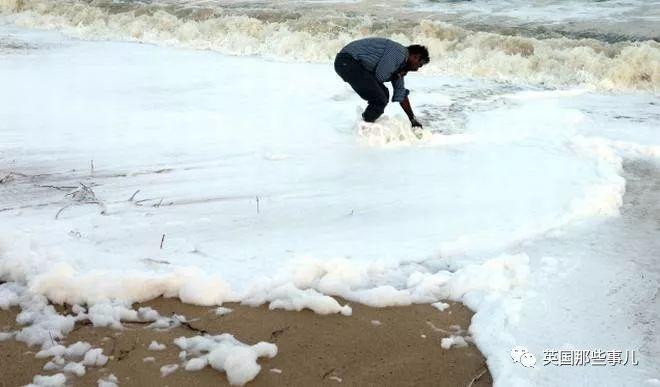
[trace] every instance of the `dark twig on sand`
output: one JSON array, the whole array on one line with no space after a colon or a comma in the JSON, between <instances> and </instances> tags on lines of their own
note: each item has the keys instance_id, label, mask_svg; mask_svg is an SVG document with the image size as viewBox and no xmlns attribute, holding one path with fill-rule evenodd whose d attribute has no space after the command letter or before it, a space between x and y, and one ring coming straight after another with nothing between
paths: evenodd
<instances>
[{"instance_id":1,"label":"dark twig on sand","mask_svg":"<svg viewBox=\"0 0 660 387\"><path fill-rule=\"evenodd\" d=\"M59 215L66 209L76 204L95 204L101 207L101 214L105 215L106 211L106 208L104 203L96 198L94 191L88 186L82 183L78 183L81 185L77 189L66 194L65 196L71 199L76 203L68 204L66 205L59 210L55 216L55 219L58 219Z\"/></svg>"},{"instance_id":2,"label":"dark twig on sand","mask_svg":"<svg viewBox=\"0 0 660 387\"><path fill-rule=\"evenodd\" d=\"M0 178L0 184L5 184L13 180L14 173L12 172L11 172L4 176L5 177Z\"/></svg>"},{"instance_id":3,"label":"dark twig on sand","mask_svg":"<svg viewBox=\"0 0 660 387\"><path fill-rule=\"evenodd\" d=\"M175 204L173 201L171 201L163 203L164 199L162 197L157 203L151 204L151 207L156 208L168 206L171 206ZM154 201L157 199L153 199L149 198L147 199L135 200L134 203L137 206L141 207L144 205L143 203Z\"/></svg>"},{"instance_id":4,"label":"dark twig on sand","mask_svg":"<svg viewBox=\"0 0 660 387\"><path fill-rule=\"evenodd\" d=\"M8 174L1 178L0 179L0 184L5 184L11 182L17 176L24 177L28 177L28 175L22 173L14 172L9 172Z\"/></svg>"},{"instance_id":5,"label":"dark twig on sand","mask_svg":"<svg viewBox=\"0 0 660 387\"><path fill-rule=\"evenodd\" d=\"M72 206L74 204L68 204L63 207L57 212L55 216L55 220L57 220L60 214L67 208Z\"/></svg>"},{"instance_id":6,"label":"dark twig on sand","mask_svg":"<svg viewBox=\"0 0 660 387\"><path fill-rule=\"evenodd\" d=\"M324 373L321 377L321 379L325 379L329 376L333 374L336 369L334 368L333 368L329 370Z\"/></svg>"},{"instance_id":7,"label":"dark twig on sand","mask_svg":"<svg viewBox=\"0 0 660 387\"><path fill-rule=\"evenodd\" d=\"M128 201L129 201L129 202L134 200L135 196L140 192L139 188L138 191L137 189L131 197L130 197Z\"/></svg>"},{"instance_id":8,"label":"dark twig on sand","mask_svg":"<svg viewBox=\"0 0 660 387\"><path fill-rule=\"evenodd\" d=\"M72 186L62 186L44 185L38 185L38 187L43 188L49 188L59 190L71 190L76 188L78 187Z\"/></svg>"},{"instance_id":9,"label":"dark twig on sand","mask_svg":"<svg viewBox=\"0 0 660 387\"><path fill-rule=\"evenodd\" d=\"M180 325L185 327L193 331L198 332L202 334L206 334L209 332L205 330L197 328L193 326L188 322L180 319L175 315L173 315L172 318L178 322L180 323Z\"/></svg>"},{"instance_id":10,"label":"dark twig on sand","mask_svg":"<svg viewBox=\"0 0 660 387\"><path fill-rule=\"evenodd\" d=\"M477 381L487 372L487 368L484 366L480 373L477 374L470 382L467 386L468 387L472 387L476 381Z\"/></svg>"}]
</instances>

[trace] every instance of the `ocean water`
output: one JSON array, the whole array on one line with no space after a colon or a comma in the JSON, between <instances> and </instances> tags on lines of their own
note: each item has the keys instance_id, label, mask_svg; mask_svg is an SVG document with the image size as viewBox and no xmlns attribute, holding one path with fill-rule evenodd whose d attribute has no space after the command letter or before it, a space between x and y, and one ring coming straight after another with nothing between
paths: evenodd
<instances>
[{"instance_id":1,"label":"ocean water","mask_svg":"<svg viewBox=\"0 0 660 387\"><path fill-rule=\"evenodd\" d=\"M660 375L657 334L659 261L657 240L660 157L660 50L656 8L644 1L580 2L385 2L381 1L313 2L55 2L1 1L0 54L0 273L5 281L18 282L56 302L91 304L112 300L133 302L164 295L207 306L233 301L290 309L310 308L318 313L351 313L327 295L378 306L436 302L445 299L461 301L476 312L469 332L486 357L496 385L651 385ZM350 40L371 34L429 46L432 64L406 79L414 108L427 129L421 141L412 137L398 106L389 106L377 132L358 131L358 113L364 104L334 73L330 60ZM543 350L636 350L638 366L543 366ZM539 360L533 369L514 363L509 354L514 345L525 345Z\"/></svg>"},{"instance_id":2,"label":"ocean water","mask_svg":"<svg viewBox=\"0 0 660 387\"><path fill-rule=\"evenodd\" d=\"M254 2L172 1L132 2L128 1L58 2L31 0L12 1L3 0L3 9L20 12L10 15L11 22L27 27L59 28L70 35L88 39L118 39L211 50L234 55L257 55L272 59L328 63L345 43L355 38L372 35L387 36L406 44L416 41L424 42L431 50L432 61L425 70L425 74L444 74L548 85L553 87L579 84L604 90L633 90L658 91L660 79L656 65L660 60L657 1L596 2L584 1L493 2L489 1L445 2L393 2L371 1L340 3L328 2ZM547 19L560 20L558 25Z\"/></svg>"}]
</instances>

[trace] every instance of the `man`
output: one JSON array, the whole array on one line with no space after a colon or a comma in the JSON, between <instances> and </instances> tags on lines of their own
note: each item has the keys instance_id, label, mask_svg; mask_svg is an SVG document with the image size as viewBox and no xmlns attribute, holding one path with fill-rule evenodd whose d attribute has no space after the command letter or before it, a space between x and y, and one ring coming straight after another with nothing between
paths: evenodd
<instances>
[{"instance_id":1,"label":"man","mask_svg":"<svg viewBox=\"0 0 660 387\"><path fill-rule=\"evenodd\" d=\"M404 76L410 71L416 71L429 61L429 54L426 47L419 45L404 46L391 40L383 38L365 38L351 42L347 45L337 54L334 65L338 75L353 88L360 97L369 103L362 115L365 122L373 122L382 115L389 99L389 92L384 82L391 82L393 87L392 102L399 102L402 108L410 120L412 127L421 129L422 125L417 120L412 110L408 96L410 90L404 89Z\"/></svg>"}]
</instances>

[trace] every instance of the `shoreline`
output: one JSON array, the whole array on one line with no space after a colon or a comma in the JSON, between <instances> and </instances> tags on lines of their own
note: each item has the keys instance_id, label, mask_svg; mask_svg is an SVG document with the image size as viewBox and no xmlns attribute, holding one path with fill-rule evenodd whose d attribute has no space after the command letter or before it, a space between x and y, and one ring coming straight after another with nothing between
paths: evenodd
<instances>
[{"instance_id":1,"label":"shoreline","mask_svg":"<svg viewBox=\"0 0 660 387\"><path fill-rule=\"evenodd\" d=\"M267 306L252 307L235 304L224 304L233 311L224 315L217 315L214 308L185 304L175 299L159 298L133 307L151 307L164 316L175 314L185 316L187 323L162 331L149 328L143 323L124 322L122 330L92 327L88 322L80 323L60 342L66 346L82 340L103 351L110 361L102 367L88 367L83 377L67 374L67 385L96 385L98 380L113 374L118 380L118 385L160 386L165 385L229 385L226 375L208 366L197 372L185 371L179 358L180 348L173 344L174 338L228 333L250 346L263 340L278 345L278 354L272 359L260 358L261 371L248 385L376 385L454 386L458 385L489 386L493 384L484 357L469 339L466 347L442 348L441 339L452 335L465 336L473 313L460 303L449 303L450 307L441 312L427 303L400 307L374 308L352 303L353 315L319 315L307 310L300 311L268 310ZM22 385L30 383L35 375L52 375L41 368L52 358L35 358L38 347L30 348L12 338L1 342L0 368L4 370L3 385ZM0 328L4 331L17 329L16 316L19 310L14 307L9 310L0 310ZM161 366L178 364L179 368L167 376L160 376ZM147 349L153 340L166 346L165 350L156 351ZM60 313L68 308L58 307ZM151 356L155 360L145 362Z\"/></svg>"}]
</instances>

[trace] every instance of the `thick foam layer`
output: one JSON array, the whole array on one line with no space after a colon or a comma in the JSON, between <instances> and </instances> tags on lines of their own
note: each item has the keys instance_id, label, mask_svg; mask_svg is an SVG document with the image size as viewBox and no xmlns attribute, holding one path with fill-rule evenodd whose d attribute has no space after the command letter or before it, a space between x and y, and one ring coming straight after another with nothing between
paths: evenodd
<instances>
[{"instance_id":1,"label":"thick foam layer","mask_svg":"<svg viewBox=\"0 0 660 387\"><path fill-rule=\"evenodd\" d=\"M122 305L163 295L208 306L233 301L297 310L307 308L319 313L351 314L351 307L330 296L377 306L458 299L477 312L469 330L485 356L496 382L509 386L538 385L536 375L510 361L510 348L542 337L547 349L584 336L603 338L599 330L575 328L559 316L536 308L531 316L523 308L537 304L561 308L569 297L578 317L583 307L590 307L596 320L610 315L610 302L630 302L615 293L584 297L583 278L595 278L590 267L574 280L568 297L555 297L545 291L548 278L560 278L579 257L601 267L601 256L593 243L566 257L562 239L528 255L528 243L570 233L572 228L612 219L619 211L625 183L621 175L621 156L658 157L658 98L650 95L604 95L578 90L524 90L492 82L436 77L411 77L409 84L420 119L432 133L422 142L407 140L403 120L391 115L398 106L389 106L380 123L387 130L365 139L399 141L395 146L356 139L354 107L360 99L324 65L275 62L127 43L76 41L57 34L3 26L2 34L37 48L28 52L3 55L0 65L0 142L7 145L0 156L9 169L0 173L0 277L22 283L46 305L46 301L88 304L85 312L94 326L114 326L120 320L155 320L154 326L167 327L173 323L146 310L131 311ZM563 328L551 337L532 328L514 334L516 325L534 317ZM616 274L636 250L613 250L608 273ZM600 373L593 379L619 385L626 380L640 381L611 366L615 375ZM0 287L0 306L15 304L21 296L8 286ZM539 271L540 262L556 262L557 275ZM49 340L45 330L36 330L25 338ZM57 326L64 334L75 322L61 319ZM207 365L201 358L189 365L194 368ZM461 141L435 141L458 137Z\"/></svg>"},{"instance_id":2,"label":"thick foam layer","mask_svg":"<svg viewBox=\"0 0 660 387\"><path fill-rule=\"evenodd\" d=\"M375 35L389 37L405 44L421 43L430 47L432 60L424 72L430 74L449 74L556 86L580 84L608 90L647 90L656 91L660 89L660 44L654 41L609 43L593 39L572 39L564 37L545 39L473 31L436 20L429 14L414 15L398 12L374 14L349 10L340 12L324 6L316 10L310 7L294 8L214 6L188 3L182 5L102 2L87 3L34 0L3 0L1 9L11 15L8 19L22 26L61 29L74 36L92 39L118 39L215 50L232 55L258 55L295 61L329 62L344 44L354 39Z\"/></svg>"}]
</instances>

